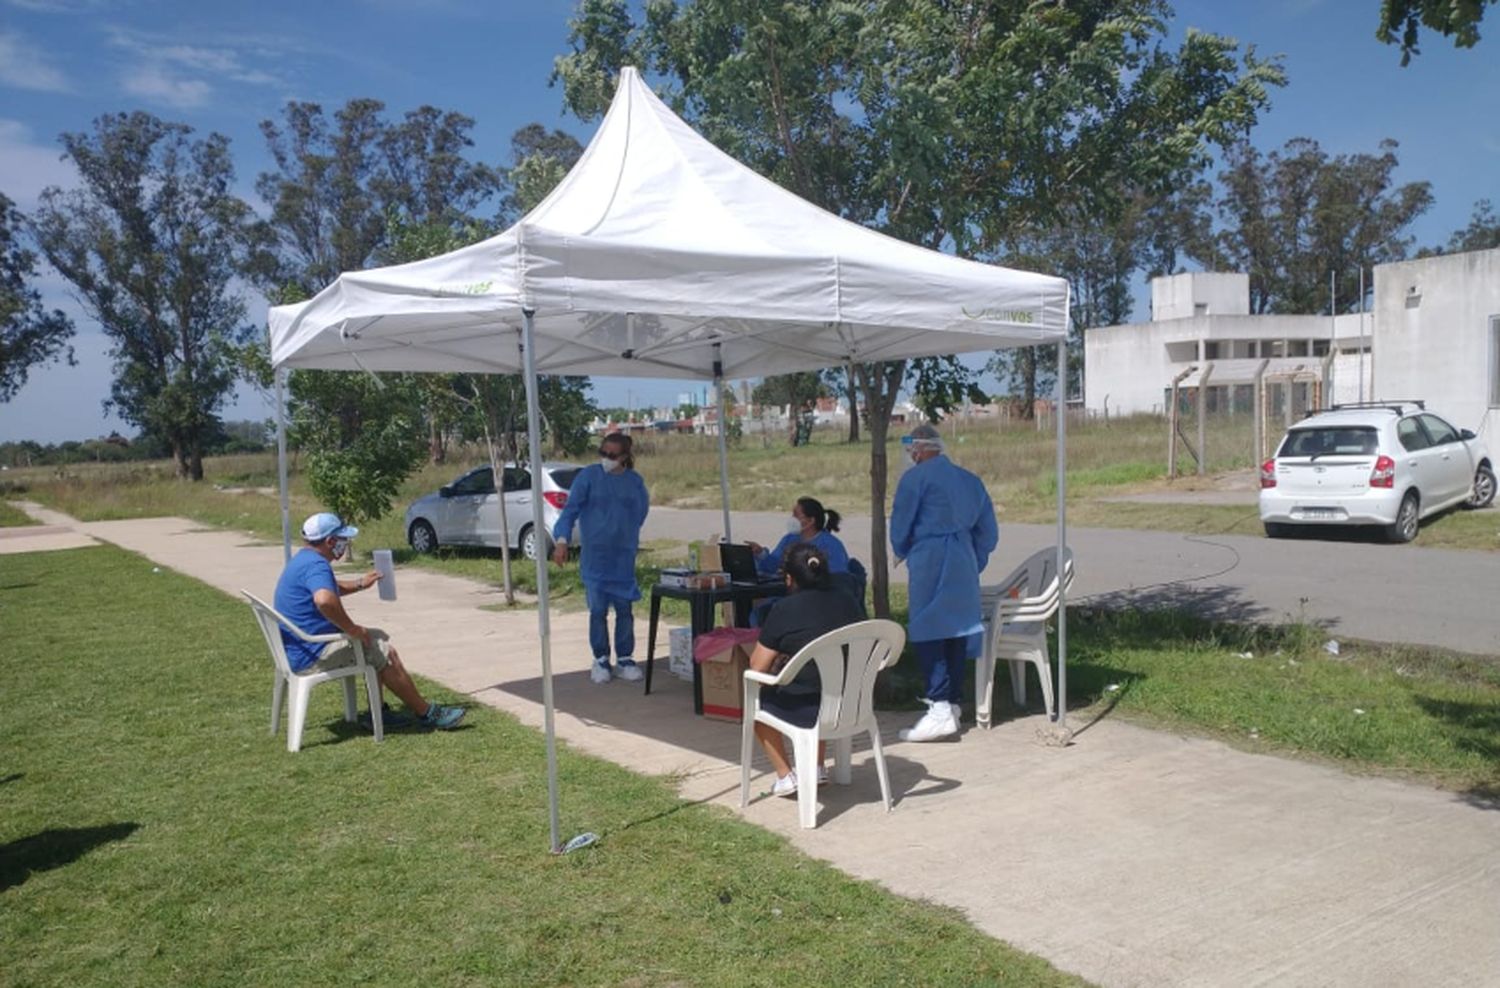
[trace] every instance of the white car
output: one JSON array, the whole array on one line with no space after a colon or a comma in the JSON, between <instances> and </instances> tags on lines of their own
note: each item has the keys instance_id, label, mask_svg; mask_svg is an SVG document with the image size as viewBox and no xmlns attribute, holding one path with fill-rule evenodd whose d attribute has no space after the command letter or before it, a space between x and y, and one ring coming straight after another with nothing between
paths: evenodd
<instances>
[{"instance_id":1,"label":"white car","mask_svg":"<svg viewBox=\"0 0 1500 988\"><path fill-rule=\"evenodd\" d=\"M1268 537L1287 537L1302 525L1380 526L1389 542L1409 542L1416 536L1420 519L1460 504L1482 509L1494 501L1496 481L1489 453L1470 430L1460 430L1424 408L1422 402L1368 402L1313 414L1288 430L1275 455L1260 467L1259 513Z\"/></svg>"},{"instance_id":2,"label":"white car","mask_svg":"<svg viewBox=\"0 0 1500 988\"><path fill-rule=\"evenodd\" d=\"M419 553L433 553L441 544L499 548L501 541L500 511L491 467L487 465L469 471L435 493L424 496L410 505L405 514L405 528L410 546ZM506 515L512 548L528 559L536 558L537 541L533 526L531 476L528 467L509 462L503 467ZM582 465L550 461L543 464L544 531L542 544L545 552L551 552L550 532L566 502L571 485Z\"/></svg>"}]
</instances>

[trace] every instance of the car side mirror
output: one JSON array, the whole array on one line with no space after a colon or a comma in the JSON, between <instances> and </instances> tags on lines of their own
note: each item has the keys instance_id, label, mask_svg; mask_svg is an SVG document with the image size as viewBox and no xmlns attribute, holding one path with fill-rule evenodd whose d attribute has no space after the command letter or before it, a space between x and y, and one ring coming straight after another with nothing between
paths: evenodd
<instances>
[{"instance_id":1,"label":"car side mirror","mask_svg":"<svg viewBox=\"0 0 1500 988\"><path fill-rule=\"evenodd\" d=\"M450 485L446 485L440 488L439 493L440 497L445 498L451 498L453 495L453 489Z\"/></svg>"},{"instance_id":2,"label":"car side mirror","mask_svg":"<svg viewBox=\"0 0 1500 988\"><path fill-rule=\"evenodd\" d=\"M1477 435L1471 430L1466 428L1460 430L1460 437L1466 441L1471 441L1475 439Z\"/></svg>"}]
</instances>

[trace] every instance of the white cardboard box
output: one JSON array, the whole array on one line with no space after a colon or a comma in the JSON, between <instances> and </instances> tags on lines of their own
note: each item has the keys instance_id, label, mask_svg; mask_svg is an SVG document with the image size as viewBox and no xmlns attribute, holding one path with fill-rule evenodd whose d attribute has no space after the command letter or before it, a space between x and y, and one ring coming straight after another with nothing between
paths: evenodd
<instances>
[{"instance_id":1,"label":"white cardboard box","mask_svg":"<svg viewBox=\"0 0 1500 988\"><path fill-rule=\"evenodd\" d=\"M691 682L693 678L692 635L690 627L669 628L669 671L678 677Z\"/></svg>"}]
</instances>

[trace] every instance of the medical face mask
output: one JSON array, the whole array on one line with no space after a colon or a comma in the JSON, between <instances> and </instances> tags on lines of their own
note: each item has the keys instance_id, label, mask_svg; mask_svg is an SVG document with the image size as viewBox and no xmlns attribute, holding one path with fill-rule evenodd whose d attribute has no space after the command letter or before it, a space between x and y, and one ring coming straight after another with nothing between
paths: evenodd
<instances>
[{"instance_id":1,"label":"medical face mask","mask_svg":"<svg viewBox=\"0 0 1500 988\"><path fill-rule=\"evenodd\" d=\"M799 535L802 531L802 524L796 517L788 517L786 525L786 533L792 535Z\"/></svg>"},{"instance_id":2,"label":"medical face mask","mask_svg":"<svg viewBox=\"0 0 1500 988\"><path fill-rule=\"evenodd\" d=\"M341 559L347 551L349 546L349 539L335 539L332 544L332 551L335 559Z\"/></svg>"},{"instance_id":3,"label":"medical face mask","mask_svg":"<svg viewBox=\"0 0 1500 988\"><path fill-rule=\"evenodd\" d=\"M605 472L610 473L616 472L623 469L623 463L619 460L614 460L601 456L600 463Z\"/></svg>"}]
</instances>

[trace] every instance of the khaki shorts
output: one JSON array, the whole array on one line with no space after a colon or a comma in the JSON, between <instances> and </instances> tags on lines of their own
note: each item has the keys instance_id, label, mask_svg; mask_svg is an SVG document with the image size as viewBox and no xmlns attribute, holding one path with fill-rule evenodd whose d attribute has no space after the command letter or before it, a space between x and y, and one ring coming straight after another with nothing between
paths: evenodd
<instances>
[{"instance_id":1,"label":"khaki shorts","mask_svg":"<svg viewBox=\"0 0 1500 988\"><path fill-rule=\"evenodd\" d=\"M327 644L312 668L318 671L329 671L353 665L355 660L355 649L349 641L346 640ZM374 646L364 648L365 663L377 670L382 670L388 665L390 652L392 648L388 636L383 630L371 627L366 629Z\"/></svg>"}]
</instances>

